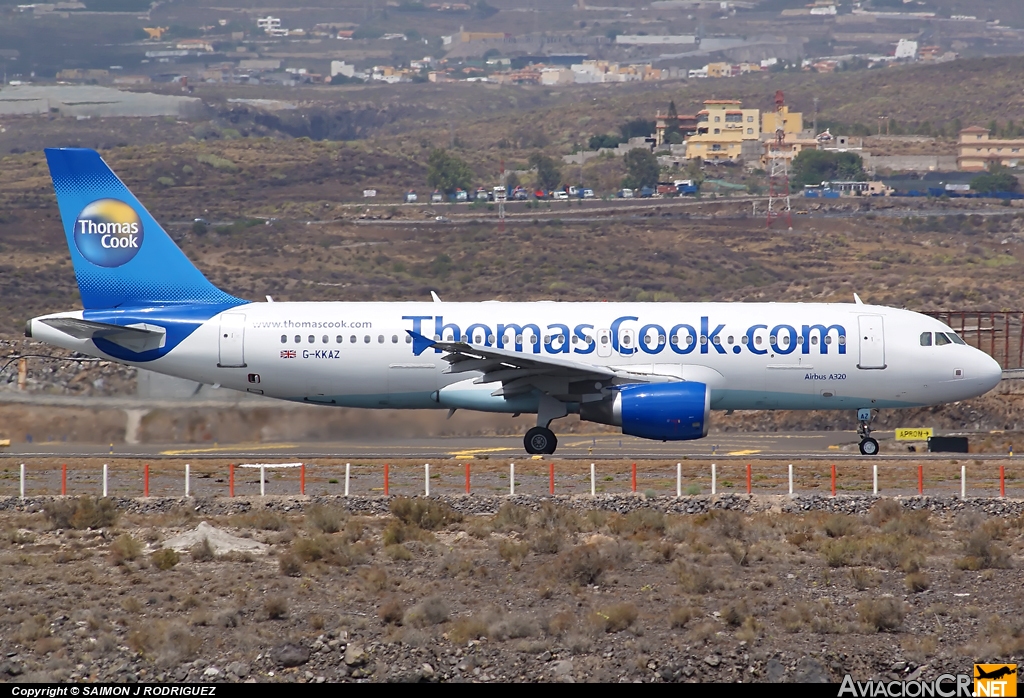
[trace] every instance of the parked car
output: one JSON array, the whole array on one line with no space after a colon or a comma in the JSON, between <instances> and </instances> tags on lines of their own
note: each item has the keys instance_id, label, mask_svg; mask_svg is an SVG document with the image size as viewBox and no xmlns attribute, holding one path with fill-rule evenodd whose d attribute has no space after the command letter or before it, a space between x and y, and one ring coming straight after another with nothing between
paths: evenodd
<instances>
[{"instance_id":1,"label":"parked car","mask_svg":"<svg viewBox=\"0 0 1024 698\"><path fill-rule=\"evenodd\" d=\"M418 198L417 194L413 191L409 190L404 196L404 203L412 203L417 202Z\"/></svg>"},{"instance_id":2,"label":"parked car","mask_svg":"<svg viewBox=\"0 0 1024 698\"><path fill-rule=\"evenodd\" d=\"M436 189L431 195L430 199L431 203L442 203L444 200L444 196L442 192Z\"/></svg>"},{"instance_id":3,"label":"parked car","mask_svg":"<svg viewBox=\"0 0 1024 698\"><path fill-rule=\"evenodd\" d=\"M534 191L534 197L537 199L543 199L547 198L547 194L544 190L540 189L538 189Z\"/></svg>"},{"instance_id":4,"label":"parked car","mask_svg":"<svg viewBox=\"0 0 1024 698\"><path fill-rule=\"evenodd\" d=\"M564 191L556 191L552 193L552 198L556 200L569 200L569 194Z\"/></svg>"},{"instance_id":5,"label":"parked car","mask_svg":"<svg viewBox=\"0 0 1024 698\"><path fill-rule=\"evenodd\" d=\"M510 197L515 200L525 200L529 198L529 194L525 188L521 186L517 186L513 191Z\"/></svg>"},{"instance_id":6,"label":"parked car","mask_svg":"<svg viewBox=\"0 0 1024 698\"><path fill-rule=\"evenodd\" d=\"M458 187L451 196L452 201L457 202L464 202L468 200L468 196L467 192L459 188Z\"/></svg>"},{"instance_id":7,"label":"parked car","mask_svg":"<svg viewBox=\"0 0 1024 698\"><path fill-rule=\"evenodd\" d=\"M617 198L634 198L634 193L632 189L626 188L622 188L617 194Z\"/></svg>"},{"instance_id":8,"label":"parked car","mask_svg":"<svg viewBox=\"0 0 1024 698\"><path fill-rule=\"evenodd\" d=\"M489 193L486 188L480 187L476 189L474 196L475 200L480 201L486 201L490 199Z\"/></svg>"},{"instance_id":9,"label":"parked car","mask_svg":"<svg viewBox=\"0 0 1024 698\"><path fill-rule=\"evenodd\" d=\"M641 198L650 198L654 196L655 190L646 186L641 189L639 194Z\"/></svg>"},{"instance_id":10,"label":"parked car","mask_svg":"<svg viewBox=\"0 0 1024 698\"><path fill-rule=\"evenodd\" d=\"M591 199L595 198L595 194L593 190L589 188L586 188L581 190L580 198L585 199Z\"/></svg>"}]
</instances>

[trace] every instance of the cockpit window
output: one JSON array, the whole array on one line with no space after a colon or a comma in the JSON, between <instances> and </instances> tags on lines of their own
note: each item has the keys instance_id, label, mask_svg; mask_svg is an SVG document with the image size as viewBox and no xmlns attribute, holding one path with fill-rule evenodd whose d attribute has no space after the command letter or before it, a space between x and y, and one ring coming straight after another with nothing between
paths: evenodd
<instances>
[{"instance_id":1,"label":"cockpit window","mask_svg":"<svg viewBox=\"0 0 1024 698\"><path fill-rule=\"evenodd\" d=\"M947 335L954 343L962 345L966 345L966 342L956 334L953 332L948 332Z\"/></svg>"},{"instance_id":2,"label":"cockpit window","mask_svg":"<svg viewBox=\"0 0 1024 698\"><path fill-rule=\"evenodd\" d=\"M932 334L929 332L923 332L920 336L920 346L932 346Z\"/></svg>"},{"instance_id":3,"label":"cockpit window","mask_svg":"<svg viewBox=\"0 0 1024 698\"><path fill-rule=\"evenodd\" d=\"M950 339L945 334L940 332L935 332L935 345L940 346L950 344L952 343Z\"/></svg>"}]
</instances>

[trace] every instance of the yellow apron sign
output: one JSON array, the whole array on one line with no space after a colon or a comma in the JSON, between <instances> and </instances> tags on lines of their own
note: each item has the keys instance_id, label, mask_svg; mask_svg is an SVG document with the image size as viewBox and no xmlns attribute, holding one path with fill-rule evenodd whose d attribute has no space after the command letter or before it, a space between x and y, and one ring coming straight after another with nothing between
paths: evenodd
<instances>
[{"instance_id":1,"label":"yellow apron sign","mask_svg":"<svg viewBox=\"0 0 1024 698\"><path fill-rule=\"evenodd\" d=\"M898 441L924 441L934 435L932 428L903 428L895 430L895 439Z\"/></svg>"}]
</instances>

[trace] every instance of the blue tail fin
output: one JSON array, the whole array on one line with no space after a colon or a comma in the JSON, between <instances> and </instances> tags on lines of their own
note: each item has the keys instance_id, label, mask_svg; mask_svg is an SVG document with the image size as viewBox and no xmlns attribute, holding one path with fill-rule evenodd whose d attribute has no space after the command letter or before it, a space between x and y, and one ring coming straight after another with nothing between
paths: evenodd
<instances>
[{"instance_id":1,"label":"blue tail fin","mask_svg":"<svg viewBox=\"0 0 1024 698\"><path fill-rule=\"evenodd\" d=\"M91 309L190 303L237 304L239 300L217 288L206 279L94 150L63 148L45 151L84 308Z\"/></svg>"}]
</instances>

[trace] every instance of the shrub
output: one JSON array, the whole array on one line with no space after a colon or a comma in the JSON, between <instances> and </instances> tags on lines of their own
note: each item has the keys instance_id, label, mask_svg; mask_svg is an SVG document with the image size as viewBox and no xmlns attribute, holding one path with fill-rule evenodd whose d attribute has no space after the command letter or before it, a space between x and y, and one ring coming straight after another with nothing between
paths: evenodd
<instances>
[{"instance_id":1,"label":"shrub","mask_svg":"<svg viewBox=\"0 0 1024 698\"><path fill-rule=\"evenodd\" d=\"M639 509L629 513L625 516L613 516L608 523L609 530L618 535L637 535L643 533L663 533L666 527L665 516L661 511L649 509Z\"/></svg>"},{"instance_id":2,"label":"shrub","mask_svg":"<svg viewBox=\"0 0 1024 698\"><path fill-rule=\"evenodd\" d=\"M868 519L872 525L880 527L890 520L897 519L902 515L904 510L902 505L898 500L892 499L881 499L872 506L868 514Z\"/></svg>"},{"instance_id":3,"label":"shrub","mask_svg":"<svg viewBox=\"0 0 1024 698\"><path fill-rule=\"evenodd\" d=\"M675 607L670 612L669 617L670 627L675 628L682 628L694 618L698 615L692 607Z\"/></svg>"},{"instance_id":4,"label":"shrub","mask_svg":"<svg viewBox=\"0 0 1024 698\"><path fill-rule=\"evenodd\" d=\"M1010 568L1010 559L1007 551L997 544L990 528L982 527L971 532L963 542L964 556L955 561L956 568L964 570L976 570L994 568Z\"/></svg>"},{"instance_id":5,"label":"shrub","mask_svg":"<svg viewBox=\"0 0 1024 698\"><path fill-rule=\"evenodd\" d=\"M87 495L74 500L65 499L52 501L44 506L44 513L54 529L67 529L106 528L116 524L119 514L111 499L105 498L97 500Z\"/></svg>"},{"instance_id":6,"label":"shrub","mask_svg":"<svg viewBox=\"0 0 1024 698\"><path fill-rule=\"evenodd\" d=\"M890 597L873 599L866 599L857 604L857 611L860 618L866 625L878 631L894 630L902 624L905 612L901 601Z\"/></svg>"},{"instance_id":7,"label":"shrub","mask_svg":"<svg viewBox=\"0 0 1024 698\"><path fill-rule=\"evenodd\" d=\"M509 539L504 539L499 542L498 549L499 555L501 559L507 561L515 569L519 569L526 555L529 553L530 547L529 543L525 541L519 542Z\"/></svg>"},{"instance_id":8,"label":"shrub","mask_svg":"<svg viewBox=\"0 0 1024 698\"><path fill-rule=\"evenodd\" d=\"M197 562L206 562L214 560L216 556L212 547L207 537L204 536L204 538L190 549L190 553L193 560Z\"/></svg>"},{"instance_id":9,"label":"shrub","mask_svg":"<svg viewBox=\"0 0 1024 698\"><path fill-rule=\"evenodd\" d=\"M448 620L449 614L449 608L442 598L438 596L432 596L417 604L405 614L404 623L418 628L422 628L442 623Z\"/></svg>"},{"instance_id":10,"label":"shrub","mask_svg":"<svg viewBox=\"0 0 1024 698\"><path fill-rule=\"evenodd\" d=\"M152 563L160 570L165 571L174 567L180 560L180 556L175 550L168 548L163 548L154 552L151 556Z\"/></svg>"},{"instance_id":11,"label":"shrub","mask_svg":"<svg viewBox=\"0 0 1024 698\"><path fill-rule=\"evenodd\" d=\"M558 559L558 567L566 578L570 581L574 581L584 584L595 584L608 566L608 561L598 548L592 544L584 544L573 548L561 554Z\"/></svg>"},{"instance_id":12,"label":"shrub","mask_svg":"<svg viewBox=\"0 0 1024 698\"><path fill-rule=\"evenodd\" d=\"M461 645L465 644L471 640L477 640L488 635L488 625L486 621L475 616L456 619L448 633L449 640L457 645Z\"/></svg>"},{"instance_id":13,"label":"shrub","mask_svg":"<svg viewBox=\"0 0 1024 698\"><path fill-rule=\"evenodd\" d=\"M928 575L922 572L912 572L906 576L905 583L908 590L913 593L919 593L928 589L930 585L930 581Z\"/></svg>"},{"instance_id":14,"label":"shrub","mask_svg":"<svg viewBox=\"0 0 1024 698\"><path fill-rule=\"evenodd\" d=\"M430 534L414 524L407 524L399 520L392 520L387 524L382 533L382 541L385 546L389 546L403 543L407 541L428 541L433 538Z\"/></svg>"},{"instance_id":15,"label":"shrub","mask_svg":"<svg viewBox=\"0 0 1024 698\"><path fill-rule=\"evenodd\" d=\"M411 551L402 544L393 544L385 547L384 551L387 556L393 560L398 561L409 561L413 558Z\"/></svg>"},{"instance_id":16,"label":"shrub","mask_svg":"<svg viewBox=\"0 0 1024 698\"><path fill-rule=\"evenodd\" d=\"M452 523L456 523L462 521L462 515L443 502L427 499L398 497L392 500L390 507L392 514L405 523L427 530L437 530Z\"/></svg>"},{"instance_id":17,"label":"shrub","mask_svg":"<svg viewBox=\"0 0 1024 698\"><path fill-rule=\"evenodd\" d=\"M173 666L195 657L201 647L202 641L190 633L186 626L178 622L168 622L160 620L147 620L137 629L128 634L128 646L139 653L155 659L160 666Z\"/></svg>"},{"instance_id":18,"label":"shrub","mask_svg":"<svg viewBox=\"0 0 1024 698\"><path fill-rule=\"evenodd\" d=\"M322 561L329 565L345 567L361 563L366 560L367 552L365 546L359 543L350 545L337 538L321 534L308 538L296 538L292 543L292 553L300 560L304 562L311 562Z\"/></svg>"},{"instance_id":19,"label":"shrub","mask_svg":"<svg viewBox=\"0 0 1024 698\"><path fill-rule=\"evenodd\" d=\"M209 165L215 169L222 171L233 172L237 172L240 168L233 162L225 158L212 154L201 154L197 156L198 162Z\"/></svg>"},{"instance_id":20,"label":"shrub","mask_svg":"<svg viewBox=\"0 0 1024 698\"><path fill-rule=\"evenodd\" d=\"M705 567L688 563L678 559L673 565L673 571L676 575L683 591L694 594L704 594L713 591L718 585L711 571Z\"/></svg>"},{"instance_id":21,"label":"shrub","mask_svg":"<svg viewBox=\"0 0 1024 698\"><path fill-rule=\"evenodd\" d=\"M111 545L111 561L116 565L121 565L128 561L134 560L142 553L142 544L134 539L131 535L124 533L117 538Z\"/></svg>"},{"instance_id":22,"label":"shrub","mask_svg":"<svg viewBox=\"0 0 1024 698\"><path fill-rule=\"evenodd\" d=\"M378 616L384 624L400 624L403 618L405 611L404 607L398 599L392 597L384 602L378 609Z\"/></svg>"},{"instance_id":23,"label":"shrub","mask_svg":"<svg viewBox=\"0 0 1024 698\"><path fill-rule=\"evenodd\" d=\"M273 596L267 598L264 603L264 609L269 619L274 620L282 619L287 616L288 610L287 600L282 596Z\"/></svg>"},{"instance_id":24,"label":"shrub","mask_svg":"<svg viewBox=\"0 0 1024 698\"><path fill-rule=\"evenodd\" d=\"M559 531L544 531L533 536L530 543L530 547L538 554L554 554L559 552L564 537Z\"/></svg>"},{"instance_id":25,"label":"shrub","mask_svg":"<svg viewBox=\"0 0 1024 698\"><path fill-rule=\"evenodd\" d=\"M492 519L492 525L495 530L504 531L516 531L523 532L528 528L531 516L531 512L529 508L524 506L508 503L504 503Z\"/></svg>"},{"instance_id":26,"label":"shrub","mask_svg":"<svg viewBox=\"0 0 1024 698\"><path fill-rule=\"evenodd\" d=\"M638 611L635 605L631 603L619 603L608 607L600 611L596 611L591 617L591 623L599 630L609 633L619 632L627 629L635 622L638 616Z\"/></svg>"},{"instance_id":27,"label":"shrub","mask_svg":"<svg viewBox=\"0 0 1024 698\"><path fill-rule=\"evenodd\" d=\"M855 567L849 570L851 582L855 589L862 591L877 586L880 582L878 573L873 569L865 567Z\"/></svg>"},{"instance_id":28,"label":"shrub","mask_svg":"<svg viewBox=\"0 0 1024 698\"><path fill-rule=\"evenodd\" d=\"M845 514L832 514L826 517L823 525L823 529L827 536L831 538L839 538L853 533L856 529L857 520L853 517Z\"/></svg>"},{"instance_id":29,"label":"shrub","mask_svg":"<svg viewBox=\"0 0 1024 698\"><path fill-rule=\"evenodd\" d=\"M288 524L284 518L272 511L263 509L251 512L239 517L240 526L256 528L262 530L281 531L287 528Z\"/></svg>"},{"instance_id":30,"label":"shrub","mask_svg":"<svg viewBox=\"0 0 1024 698\"><path fill-rule=\"evenodd\" d=\"M314 529L327 534L338 533L346 523L347 515L343 510L333 507L327 507L318 505L311 508L306 515L306 520Z\"/></svg>"},{"instance_id":31,"label":"shrub","mask_svg":"<svg viewBox=\"0 0 1024 698\"><path fill-rule=\"evenodd\" d=\"M286 576L296 577L301 576L303 568L299 559L293 553L289 552L280 556L279 561L279 571Z\"/></svg>"}]
</instances>

